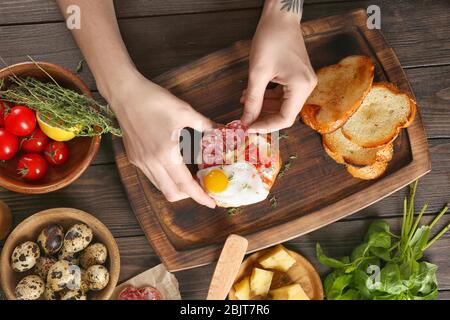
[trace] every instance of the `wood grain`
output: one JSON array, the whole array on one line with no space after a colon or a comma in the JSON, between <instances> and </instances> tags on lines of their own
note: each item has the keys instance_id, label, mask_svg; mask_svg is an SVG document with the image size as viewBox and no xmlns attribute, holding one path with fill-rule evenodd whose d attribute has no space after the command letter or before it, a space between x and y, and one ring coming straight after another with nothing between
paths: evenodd
<instances>
[{"instance_id":1,"label":"wood grain","mask_svg":"<svg viewBox=\"0 0 450 320\"><path fill-rule=\"evenodd\" d=\"M414 124L396 141L395 154L388 173L384 178L376 181L360 181L353 179L324 155L319 136L304 125L298 123L286 131L289 135L290 143L280 143L281 157L287 159L290 154L297 154L300 160L272 189L272 194L277 197L279 204L275 209L265 202L242 208L242 214L230 218L223 209L214 211L200 206L190 199L170 204L164 198L138 170L127 161L123 147L118 139L114 141L118 167L134 211L150 242L170 270L177 270L212 262L218 257L218 245L229 234L234 233L244 235L249 239L249 251L257 250L308 232L349 215L392 193L430 170L427 144L418 113ZM239 117L240 110L236 108L242 90L246 84L249 42L240 42L231 47L205 57L193 63L161 75L155 81L186 101L196 106L201 113L220 123L226 123ZM402 89L410 92L410 87L397 59L378 31L369 31L366 27L366 14L362 11L356 11L349 14L316 20L302 25L313 66L317 68L334 63L351 54L363 54L371 56L376 65L376 81L388 80L396 84Z\"/></svg>"},{"instance_id":2,"label":"wood grain","mask_svg":"<svg viewBox=\"0 0 450 320\"><path fill-rule=\"evenodd\" d=\"M259 9L203 13L188 15L177 15L124 19L120 21L121 30L128 48L135 63L145 76L151 78L171 68L187 63L207 54L228 46L239 40L252 37L260 14ZM413 5L406 1L378 1L377 0L310 5L305 12L305 20L341 13L372 4L381 3L383 21L382 30L390 44L395 50L403 66L410 67L426 65L450 64L450 48L448 48L450 28L447 0L415 1ZM0 49L0 55L9 63L21 62L27 60L27 55L32 55L35 59L50 61L74 69L82 57L79 51L64 23L43 23L32 25L13 25L0 27L2 42ZM92 90L96 88L91 74L86 67L81 73L82 79L86 81ZM404 40L403 34L407 35L408 41ZM425 14L434 17L429 20ZM399 33L400 27L404 32ZM405 29L405 23L409 28Z\"/></svg>"},{"instance_id":3,"label":"wood grain","mask_svg":"<svg viewBox=\"0 0 450 320\"><path fill-rule=\"evenodd\" d=\"M53 193L45 195L26 196L1 189L0 190L0 198L8 204L12 210L15 225L30 215L39 211L50 208L59 207L73 207L88 212L94 213L101 221L105 223L112 232L115 237L135 235L140 235L142 232L132 212L126 197L116 169L114 165L101 165L99 166L91 166L81 177L68 187Z\"/></svg>"},{"instance_id":4,"label":"wood grain","mask_svg":"<svg viewBox=\"0 0 450 320\"><path fill-rule=\"evenodd\" d=\"M450 138L448 90L450 75L450 66L437 66L441 64L448 64L449 22L448 2L444 0L403 1L370 1L370 4L381 4L383 33L398 54L405 67L413 67L407 71L418 100L426 129L429 138ZM148 244L129 207L114 166L102 165L111 162L111 147L103 140L95 164L74 185L48 197L25 197L0 189L0 199L4 199L13 206L16 223L28 215L42 209L58 206L70 205L93 213L110 228L118 239L122 257L122 281L158 264L159 260ZM194 30L189 24L215 23L204 19L202 14L140 19L135 23L131 17L157 15L163 12L151 11L153 4L169 3L161 0L144 1L136 0L120 0L130 11L127 22L122 22L127 39L136 38L134 51L142 50L148 53L159 49L157 39L146 26L159 29L168 42L178 42L177 52L170 50L158 56L159 60L135 61L140 69L150 77L175 66L180 65L228 45L232 42L241 38L233 25L239 25L250 38L260 10L245 10L251 13L228 12L214 13L224 28L218 32L209 33L209 28L200 29L197 34L189 34L189 42L182 38L185 34L175 29ZM64 25L39 23L31 26L12 25L7 28L0 27L1 46L0 56L8 57L10 61L24 61L27 54L36 55L45 60L62 64L74 69L81 57ZM287 246L304 254L306 249L309 258L314 256L314 241L319 239L328 253L348 253L362 235L366 218L376 216L393 217L400 213L402 197L406 193L404 189L344 220L291 242ZM429 201L431 206L428 212L437 211L444 202L450 202L450 139L429 140L434 170L420 181L417 202ZM62 20L53 0L16 0L2 3L0 7L0 24L21 24ZM180 281L183 298L205 299L213 265L176 273ZM429 253L430 257L437 260L439 266L440 298L450 298L450 269L446 259L450 242L446 235ZM356 1L334 4L329 0L325 0L321 6L313 4L306 7L305 19L343 12L354 8L367 6L368 1ZM239 6L258 2L257 0L239 1L194 0L188 2L176 0L177 9L169 13L185 13L194 2L191 13L209 10L208 4L233 3ZM82 78L89 79L91 88L96 89L87 67L83 69ZM423 68L423 65L437 65L432 68ZM398 223L395 217L388 220ZM168 5L164 10L172 11Z\"/></svg>"},{"instance_id":5,"label":"wood grain","mask_svg":"<svg viewBox=\"0 0 450 320\"><path fill-rule=\"evenodd\" d=\"M237 276L248 247L248 242L245 238L232 234L226 240L214 271L207 296L207 300L225 300Z\"/></svg>"},{"instance_id":6,"label":"wood grain","mask_svg":"<svg viewBox=\"0 0 450 320\"><path fill-rule=\"evenodd\" d=\"M150 1L132 0L115 0L114 2L118 19L127 19L139 17L143 17L179 14L187 14L216 11L241 10L262 7L264 0L195 0L186 1L170 0L154 0ZM54 0L16 0L4 3L0 9L0 25L33 23L54 21L62 21L62 17L58 8ZM305 5L308 6L312 4L350 1L348 0L305 0Z\"/></svg>"},{"instance_id":7,"label":"wood grain","mask_svg":"<svg viewBox=\"0 0 450 320\"><path fill-rule=\"evenodd\" d=\"M363 236L372 220L368 219L363 221L340 221L304 236L290 241L284 244L288 249L298 252L311 262L317 269L323 279L330 270L320 265L315 256L315 246L318 241L326 253L334 257L339 257L350 254L353 248L363 240ZM118 238L119 248L122 256L121 281L132 277L145 270L158 264L157 257L143 237ZM205 299L208 291L208 286L214 270L214 264L193 269L187 270L174 273L179 280L183 299ZM450 245L450 234L447 234L426 252L426 259L438 265L438 282L441 290L450 290L450 263L447 252ZM397 233L402 223L400 218L387 218L393 229ZM437 226L435 232L450 222L450 218L445 216ZM431 220L427 218L424 222Z\"/></svg>"},{"instance_id":8,"label":"wood grain","mask_svg":"<svg viewBox=\"0 0 450 320\"><path fill-rule=\"evenodd\" d=\"M91 166L83 176L69 187L50 195L27 197L0 188L0 199L4 200L13 210L14 219L16 225L26 217L38 211L53 207L64 206L75 207L94 214L108 226L116 237L127 237L144 235L133 213L123 188L116 168L115 165L100 165ZM444 203L450 203L450 152L450 139L445 139L430 140L430 152L433 170L420 180L417 197L417 203L429 202L428 215L440 210ZM372 205L345 219L346 220L359 220L375 216L389 217L400 216L401 212L402 199L406 192L405 188L377 203ZM112 150L106 156L113 158ZM106 139L101 139L103 144Z\"/></svg>"}]
</instances>

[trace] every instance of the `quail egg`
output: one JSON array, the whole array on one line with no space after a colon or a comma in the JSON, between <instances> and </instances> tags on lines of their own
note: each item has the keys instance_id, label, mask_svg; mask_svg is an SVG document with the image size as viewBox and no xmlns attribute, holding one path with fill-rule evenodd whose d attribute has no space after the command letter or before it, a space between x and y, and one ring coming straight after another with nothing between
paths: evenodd
<instances>
[{"instance_id":1,"label":"quail egg","mask_svg":"<svg viewBox=\"0 0 450 320\"><path fill-rule=\"evenodd\" d=\"M42 230L38 237L37 242L45 254L50 255L54 254L60 250L63 244L64 235L64 231L62 226L58 225L50 225Z\"/></svg>"},{"instance_id":2,"label":"quail egg","mask_svg":"<svg viewBox=\"0 0 450 320\"><path fill-rule=\"evenodd\" d=\"M39 257L36 261L35 269L35 273L41 277L43 279L47 279L48 272L50 268L53 264L57 262L57 260L56 259L52 257L48 257L44 256L45 257Z\"/></svg>"},{"instance_id":3,"label":"quail egg","mask_svg":"<svg viewBox=\"0 0 450 320\"><path fill-rule=\"evenodd\" d=\"M63 289L76 290L80 289L81 277L81 271L79 267L75 265L64 260L60 260L53 264L49 270L47 278L47 282L50 288L56 292L63 290Z\"/></svg>"},{"instance_id":4,"label":"quail egg","mask_svg":"<svg viewBox=\"0 0 450 320\"><path fill-rule=\"evenodd\" d=\"M88 246L91 241L93 237L93 233L91 228L84 224L74 224L66 233L64 239L64 248L67 252L74 253L79 252L83 250Z\"/></svg>"},{"instance_id":5,"label":"quail egg","mask_svg":"<svg viewBox=\"0 0 450 320\"><path fill-rule=\"evenodd\" d=\"M87 274L86 270L82 269L81 270L81 277L80 286L80 290L85 293L89 291L90 290L89 285L88 279L87 278Z\"/></svg>"},{"instance_id":6,"label":"quail egg","mask_svg":"<svg viewBox=\"0 0 450 320\"><path fill-rule=\"evenodd\" d=\"M48 284L45 287L44 295L43 296L45 300L59 300L59 298L58 293L53 290Z\"/></svg>"},{"instance_id":7,"label":"quail egg","mask_svg":"<svg viewBox=\"0 0 450 320\"><path fill-rule=\"evenodd\" d=\"M107 251L106 246L100 243L94 243L96 244L89 245L81 254L80 259L80 263L82 267L86 269L93 265L100 265L104 264L107 258Z\"/></svg>"},{"instance_id":8,"label":"quail egg","mask_svg":"<svg viewBox=\"0 0 450 320\"><path fill-rule=\"evenodd\" d=\"M43 280L39 276L35 275L30 275L23 278L17 285L15 289L15 295L18 300L37 300L44 292L45 288L45 284Z\"/></svg>"},{"instance_id":9,"label":"quail egg","mask_svg":"<svg viewBox=\"0 0 450 320\"><path fill-rule=\"evenodd\" d=\"M23 272L29 270L35 266L36 261L40 256L40 251L38 245L35 243L30 241L26 241L15 248L12 255L11 260L11 265L14 271L19 272Z\"/></svg>"},{"instance_id":10,"label":"quail egg","mask_svg":"<svg viewBox=\"0 0 450 320\"><path fill-rule=\"evenodd\" d=\"M107 269L103 266L101 265L94 265L90 267L89 267L86 272L90 290L97 291L104 289L107 285L109 281L109 273Z\"/></svg>"},{"instance_id":11,"label":"quail egg","mask_svg":"<svg viewBox=\"0 0 450 320\"><path fill-rule=\"evenodd\" d=\"M87 297L85 293L80 290L69 290L61 295L61 300L87 300Z\"/></svg>"},{"instance_id":12,"label":"quail egg","mask_svg":"<svg viewBox=\"0 0 450 320\"><path fill-rule=\"evenodd\" d=\"M63 247L59 252L58 255L58 260L64 260L76 265L79 265L79 262L78 253L67 252L64 246Z\"/></svg>"}]
</instances>

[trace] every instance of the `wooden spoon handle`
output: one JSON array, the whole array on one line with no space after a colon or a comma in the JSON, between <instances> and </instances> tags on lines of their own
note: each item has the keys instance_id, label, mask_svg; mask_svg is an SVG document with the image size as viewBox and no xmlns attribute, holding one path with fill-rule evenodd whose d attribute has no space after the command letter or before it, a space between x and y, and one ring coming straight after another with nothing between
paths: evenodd
<instances>
[{"instance_id":1,"label":"wooden spoon handle","mask_svg":"<svg viewBox=\"0 0 450 320\"><path fill-rule=\"evenodd\" d=\"M207 300L225 300L234 282L235 278L239 271L242 262L248 247L248 240L238 235L230 235L226 241L215 269L208 293Z\"/></svg>"}]
</instances>

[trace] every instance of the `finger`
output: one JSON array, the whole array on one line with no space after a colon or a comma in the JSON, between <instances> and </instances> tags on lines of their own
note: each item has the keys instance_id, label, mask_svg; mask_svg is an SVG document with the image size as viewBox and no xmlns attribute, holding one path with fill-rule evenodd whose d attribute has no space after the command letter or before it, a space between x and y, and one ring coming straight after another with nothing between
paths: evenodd
<instances>
[{"instance_id":1,"label":"finger","mask_svg":"<svg viewBox=\"0 0 450 320\"><path fill-rule=\"evenodd\" d=\"M275 88L267 89L266 90L264 94L264 99L279 99L283 97L283 86L279 85L278 84ZM244 89L241 96L240 101L241 103L245 103L245 99L247 91L247 89Z\"/></svg>"},{"instance_id":2,"label":"finger","mask_svg":"<svg viewBox=\"0 0 450 320\"><path fill-rule=\"evenodd\" d=\"M143 171L146 172L151 172L154 178L159 190L161 191L168 201L173 202L188 198L188 195L182 192L181 193L172 179L168 174L161 164L156 161L151 164L151 169L149 165L145 165Z\"/></svg>"},{"instance_id":3,"label":"finger","mask_svg":"<svg viewBox=\"0 0 450 320\"><path fill-rule=\"evenodd\" d=\"M265 92L268 84L271 79L266 75L262 75L259 73L250 73L250 75L248 83L248 87L246 93L244 105L244 110L243 114L241 118L242 122L248 125L252 124L258 117L260 113Z\"/></svg>"},{"instance_id":4,"label":"finger","mask_svg":"<svg viewBox=\"0 0 450 320\"><path fill-rule=\"evenodd\" d=\"M211 129L215 127L215 123L211 120L204 116L200 113L193 109L192 109L185 115L180 115L180 117L183 117L184 122L184 126L187 127L191 128L197 131L202 132Z\"/></svg>"},{"instance_id":5,"label":"finger","mask_svg":"<svg viewBox=\"0 0 450 320\"><path fill-rule=\"evenodd\" d=\"M282 105L279 113L274 115L268 116L258 121L249 128L258 132L272 132L289 127L293 125L296 119L301 108L306 100L302 92L301 88L294 88L287 86L286 87Z\"/></svg>"},{"instance_id":6,"label":"finger","mask_svg":"<svg viewBox=\"0 0 450 320\"><path fill-rule=\"evenodd\" d=\"M186 194L199 204L207 206L214 209L216 205L214 200L206 194L202 188L194 179L185 164L179 163L181 164L173 164L165 168L169 175L173 180L177 187L180 192Z\"/></svg>"}]
</instances>

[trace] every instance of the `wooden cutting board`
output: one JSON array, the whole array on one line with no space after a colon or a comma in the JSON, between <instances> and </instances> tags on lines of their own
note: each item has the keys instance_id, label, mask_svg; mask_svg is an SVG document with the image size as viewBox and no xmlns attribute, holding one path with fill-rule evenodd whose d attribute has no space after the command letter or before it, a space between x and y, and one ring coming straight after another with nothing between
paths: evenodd
<instances>
[{"instance_id":1,"label":"wooden cutting board","mask_svg":"<svg viewBox=\"0 0 450 320\"><path fill-rule=\"evenodd\" d=\"M156 190L141 172L128 162L121 139L114 139L114 146L118 168L132 206L137 218L149 241L169 270L173 271L190 268L210 263L218 259L223 243L229 234L240 234L249 240L248 252L259 250L288 240L322 227L364 208L398 190L431 170L426 137L419 112L414 122L395 142L395 154L387 172L382 178L374 181L364 181L352 178L342 166L337 164L327 156L323 149L319 135L299 121L292 127L283 132L290 137L280 140L280 150L284 161L289 161L289 155L296 154L298 159L292 161L291 169L283 176L277 179L269 197L276 196L279 204L273 209L268 200L243 208L239 214L232 216L224 209L212 210L198 205L189 199L173 203L167 202L160 192ZM228 48L211 54L192 63L165 73L153 80L193 106L200 112L220 123L226 123L239 118L242 110L239 99L247 81L250 41L241 41ZM363 54L371 57L376 65L375 81L389 81L412 94L410 85L393 50L389 46L379 30L368 30L366 26L367 17L364 9L341 15L305 22L302 27L311 61L315 69L335 63L348 55Z\"/></svg>"}]
</instances>

